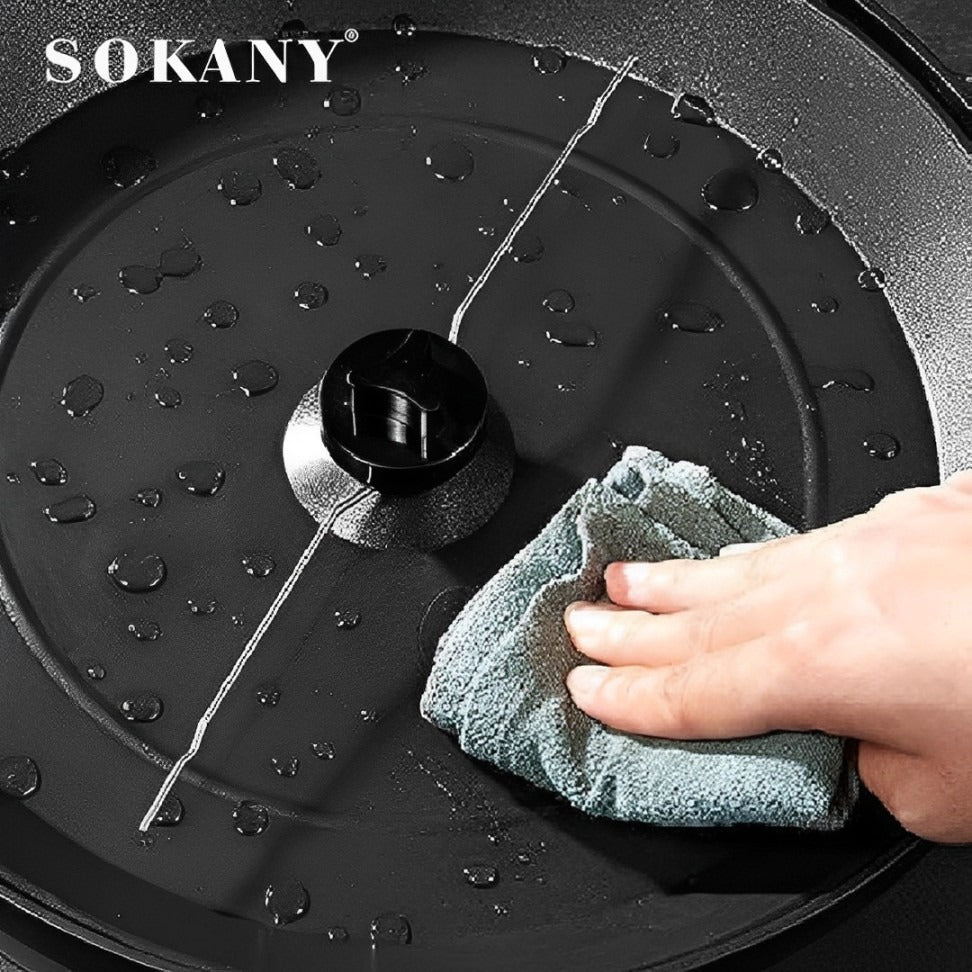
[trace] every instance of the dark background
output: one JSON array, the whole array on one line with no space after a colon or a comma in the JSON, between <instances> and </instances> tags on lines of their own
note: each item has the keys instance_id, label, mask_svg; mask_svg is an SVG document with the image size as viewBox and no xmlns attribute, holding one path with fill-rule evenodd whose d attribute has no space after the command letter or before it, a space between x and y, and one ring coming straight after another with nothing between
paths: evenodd
<instances>
[{"instance_id":1,"label":"dark background","mask_svg":"<svg viewBox=\"0 0 972 972\"><path fill-rule=\"evenodd\" d=\"M812 972L834 969L860 972L926 969L947 972L972 969L972 846L954 847L929 846L864 891L802 927L713 966L713 972ZM54 938L46 926L0 901L0 972L133 972L136 967L63 937ZM972 81L972 2L968 0L883 0L883 5L931 49L947 70Z\"/></svg>"}]
</instances>

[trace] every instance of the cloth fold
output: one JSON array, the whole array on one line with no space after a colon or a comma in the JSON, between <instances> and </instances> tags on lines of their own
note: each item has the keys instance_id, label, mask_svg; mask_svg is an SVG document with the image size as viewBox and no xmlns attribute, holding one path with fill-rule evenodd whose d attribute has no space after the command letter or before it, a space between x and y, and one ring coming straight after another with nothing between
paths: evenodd
<instances>
[{"instance_id":1,"label":"cloth fold","mask_svg":"<svg viewBox=\"0 0 972 972\"><path fill-rule=\"evenodd\" d=\"M786 524L721 486L703 466L670 460L651 450L634 446L600 481L590 480L579 489L533 541L526 546L472 598L441 639L420 705L423 717L456 737L464 752L557 793L579 809L593 815L670 826L708 826L749 823L829 830L843 825L857 796L857 778L845 761L845 740L818 733L779 732L745 739L694 742L676 741L621 733L595 721L574 706L564 684L569 669L588 660L574 649L563 625L563 611L571 601L604 596L603 570L611 561L711 557L727 544L768 540L794 532Z\"/></svg>"}]
</instances>

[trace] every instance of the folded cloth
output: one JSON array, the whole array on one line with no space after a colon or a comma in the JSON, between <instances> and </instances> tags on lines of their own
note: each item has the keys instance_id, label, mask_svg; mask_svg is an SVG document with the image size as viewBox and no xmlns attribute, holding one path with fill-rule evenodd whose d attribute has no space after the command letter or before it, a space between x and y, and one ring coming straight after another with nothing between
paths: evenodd
<instances>
[{"instance_id":1,"label":"folded cloth","mask_svg":"<svg viewBox=\"0 0 972 972\"><path fill-rule=\"evenodd\" d=\"M612 561L710 557L727 544L768 540L794 532L781 521L722 487L705 468L686 462L673 462L646 448L629 448L601 483L591 479L580 488L546 527L473 597L441 638L421 703L422 716L456 737L464 752L560 794L575 807L593 815L671 826L705 826L751 823L828 830L845 822L858 792L856 776L844 760L845 740L821 734L781 732L730 741L688 742L625 734L591 719L574 705L564 685L569 669L588 660L574 649L563 624L563 610L574 600L594 600L604 595L603 569Z\"/></svg>"}]
</instances>

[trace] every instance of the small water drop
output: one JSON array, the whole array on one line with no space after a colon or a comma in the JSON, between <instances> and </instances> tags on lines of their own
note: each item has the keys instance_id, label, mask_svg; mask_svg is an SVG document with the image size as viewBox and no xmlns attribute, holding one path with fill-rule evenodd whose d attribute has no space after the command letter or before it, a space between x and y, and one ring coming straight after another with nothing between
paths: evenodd
<instances>
[{"instance_id":1,"label":"small water drop","mask_svg":"<svg viewBox=\"0 0 972 972\"><path fill-rule=\"evenodd\" d=\"M293 291L293 300L302 308L308 310L318 309L326 303L329 295L326 287L319 283L308 281L303 281Z\"/></svg>"},{"instance_id":2,"label":"small water drop","mask_svg":"<svg viewBox=\"0 0 972 972\"><path fill-rule=\"evenodd\" d=\"M485 889L493 886L497 883L498 877L498 872L496 868L492 866L484 864L474 864L464 868L463 870L467 883L478 889Z\"/></svg>"},{"instance_id":3,"label":"small water drop","mask_svg":"<svg viewBox=\"0 0 972 972\"><path fill-rule=\"evenodd\" d=\"M313 742L310 747L313 754L318 760L332 760L335 756L335 747L329 742Z\"/></svg>"},{"instance_id":4,"label":"small water drop","mask_svg":"<svg viewBox=\"0 0 972 972\"><path fill-rule=\"evenodd\" d=\"M307 234L318 246L332 246L338 243L342 234L342 228L336 216L329 214L322 214L311 219L304 229Z\"/></svg>"},{"instance_id":5,"label":"small water drop","mask_svg":"<svg viewBox=\"0 0 972 972\"><path fill-rule=\"evenodd\" d=\"M126 720L134 722L145 723L156 721L162 714L164 707L161 699L153 694L142 693L121 701L119 708L121 713Z\"/></svg>"},{"instance_id":6,"label":"small water drop","mask_svg":"<svg viewBox=\"0 0 972 972\"><path fill-rule=\"evenodd\" d=\"M101 403L104 393L104 388L100 381L87 374L83 374L70 381L63 389L60 404L71 417L79 418L87 415Z\"/></svg>"},{"instance_id":7,"label":"small water drop","mask_svg":"<svg viewBox=\"0 0 972 972\"><path fill-rule=\"evenodd\" d=\"M810 305L813 310L820 314L833 314L838 310L839 304L836 298L828 295L812 300Z\"/></svg>"},{"instance_id":8,"label":"small water drop","mask_svg":"<svg viewBox=\"0 0 972 972\"><path fill-rule=\"evenodd\" d=\"M65 484L68 480L68 474L66 469L58 460L51 458L42 458L31 462L30 467L36 479L40 484L48 486L56 486Z\"/></svg>"},{"instance_id":9,"label":"small water drop","mask_svg":"<svg viewBox=\"0 0 972 972\"><path fill-rule=\"evenodd\" d=\"M161 386L154 392L154 397L158 405L163 408L172 409L179 407L182 403L182 397L180 392L176 389L170 386Z\"/></svg>"},{"instance_id":10,"label":"small water drop","mask_svg":"<svg viewBox=\"0 0 972 972\"><path fill-rule=\"evenodd\" d=\"M189 612L193 615L199 617L203 617L210 616L215 613L218 607L218 600L211 598L191 598L186 601Z\"/></svg>"},{"instance_id":11,"label":"small water drop","mask_svg":"<svg viewBox=\"0 0 972 972\"><path fill-rule=\"evenodd\" d=\"M388 913L376 916L372 921L370 927L370 938L373 946L388 945L408 945L412 939L412 930L408 920L404 915Z\"/></svg>"},{"instance_id":12,"label":"small water drop","mask_svg":"<svg viewBox=\"0 0 972 972\"><path fill-rule=\"evenodd\" d=\"M172 338L164 345L164 352L171 364L184 364L189 362L193 356L194 348L188 341L180 338Z\"/></svg>"},{"instance_id":13,"label":"small water drop","mask_svg":"<svg viewBox=\"0 0 972 972\"><path fill-rule=\"evenodd\" d=\"M224 108L222 101L218 95L205 93L196 98L195 105L196 113L199 118L203 120L214 120L219 118L223 114Z\"/></svg>"},{"instance_id":14,"label":"small water drop","mask_svg":"<svg viewBox=\"0 0 972 972\"><path fill-rule=\"evenodd\" d=\"M359 113L362 103L361 96L358 90L352 87L340 85L333 87L322 103L323 107L331 110L337 117L349 117ZM302 185L297 188L308 188Z\"/></svg>"},{"instance_id":15,"label":"small water drop","mask_svg":"<svg viewBox=\"0 0 972 972\"><path fill-rule=\"evenodd\" d=\"M707 101L700 96L685 92L677 94L671 107L671 115L678 120L692 124L706 126L711 126L715 124L715 115L714 111Z\"/></svg>"},{"instance_id":16,"label":"small water drop","mask_svg":"<svg viewBox=\"0 0 972 972\"><path fill-rule=\"evenodd\" d=\"M563 289L556 289L548 293L542 300L542 306L549 311L556 313L568 313L574 309L575 305L575 301L572 295L567 291Z\"/></svg>"},{"instance_id":17,"label":"small water drop","mask_svg":"<svg viewBox=\"0 0 972 972\"><path fill-rule=\"evenodd\" d=\"M883 269L875 267L870 267L862 270L857 279L859 285L865 290L871 292L876 292L884 290L887 285L887 275Z\"/></svg>"},{"instance_id":18,"label":"small water drop","mask_svg":"<svg viewBox=\"0 0 972 972\"><path fill-rule=\"evenodd\" d=\"M116 556L107 567L107 573L119 589L131 593L144 593L157 589L165 580L167 572L165 563L161 556L153 553L143 553L131 551L124 551Z\"/></svg>"},{"instance_id":19,"label":"small water drop","mask_svg":"<svg viewBox=\"0 0 972 972\"><path fill-rule=\"evenodd\" d=\"M359 713L361 719L365 722L373 722L377 721L377 712L373 709L361 709Z\"/></svg>"},{"instance_id":20,"label":"small water drop","mask_svg":"<svg viewBox=\"0 0 972 972\"><path fill-rule=\"evenodd\" d=\"M419 60L401 60L396 63L395 70L399 76L403 86L411 83L423 77L427 72L427 65L423 62Z\"/></svg>"},{"instance_id":21,"label":"small water drop","mask_svg":"<svg viewBox=\"0 0 972 972\"><path fill-rule=\"evenodd\" d=\"M85 667L85 673L89 679L96 681L100 681L104 679L107 673L103 665L96 662L90 662Z\"/></svg>"},{"instance_id":22,"label":"small water drop","mask_svg":"<svg viewBox=\"0 0 972 972\"><path fill-rule=\"evenodd\" d=\"M581 322L569 321L563 321L547 329L546 334L547 340L551 343L567 347L584 348L594 348L598 342L598 335L594 328Z\"/></svg>"},{"instance_id":23,"label":"small water drop","mask_svg":"<svg viewBox=\"0 0 972 972\"><path fill-rule=\"evenodd\" d=\"M222 299L217 299L208 306L201 316L201 321L216 329L224 329L233 326L239 319L238 309L229 301Z\"/></svg>"},{"instance_id":24,"label":"small water drop","mask_svg":"<svg viewBox=\"0 0 972 972\"><path fill-rule=\"evenodd\" d=\"M103 158L103 168L106 176L113 184L120 188L129 188L138 184L152 172L156 169L157 164L155 159L148 153L140 149L129 146L119 146L109 151Z\"/></svg>"},{"instance_id":25,"label":"small water drop","mask_svg":"<svg viewBox=\"0 0 972 972\"><path fill-rule=\"evenodd\" d=\"M347 929L341 926L332 926L327 929L326 934L329 942L336 943L343 943L348 941L349 937Z\"/></svg>"},{"instance_id":26,"label":"small water drop","mask_svg":"<svg viewBox=\"0 0 972 972\"><path fill-rule=\"evenodd\" d=\"M711 333L723 327L724 321L718 313L705 305L693 302L678 302L670 304L659 313L658 320L662 325L691 333Z\"/></svg>"},{"instance_id":27,"label":"small water drop","mask_svg":"<svg viewBox=\"0 0 972 972\"><path fill-rule=\"evenodd\" d=\"M796 216L795 225L799 233L803 235L816 235L822 232L831 222L830 217L826 212L814 206L801 212Z\"/></svg>"},{"instance_id":28,"label":"small water drop","mask_svg":"<svg viewBox=\"0 0 972 972\"><path fill-rule=\"evenodd\" d=\"M100 295L100 291L94 287L86 284L80 284L72 289L72 295L81 303L85 303L94 298Z\"/></svg>"},{"instance_id":29,"label":"small water drop","mask_svg":"<svg viewBox=\"0 0 972 972\"><path fill-rule=\"evenodd\" d=\"M268 885L265 894L265 906L272 916L275 924L281 926L294 922L306 914L310 906L310 897L305 887L298 880L292 879L285 882Z\"/></svg>"},{"instance_id":30,"label":"small water drop","mask_svg":"<svg viewBox=\"0 0 972 972\"><path fill-rule=\"evenodd\" d=\"M206 497L214 495L222 488L225 480L225 472L219 464L211 460L192 460L182 465L176 469L176 476L181 485L191 494Z\"/></svg>"},{"instance_id":31,"label":"small water drop","mask_svg":"<svg viewBox=\"0 0 972 972\"><path fill-rule=\"evenodd\" d=\"M275 772L280 776L284 778L292 778L297 775L300 767L300 759L295 755L284 757L272 757L270 761Z\"/></svg>"},{"instance_id":32,"label":"small water drop","mask_svg":"<svg viewBox=\"0 0 972 972\"><path fill-rule=\"evenodd\" d=\"M559 47L549 46L536 52L533 57L533 63L535 70L542 74L556 74L563 70L567 62L567 56Z\"/></svg>"},{"instance_id":33,"label":"small water drop","mask_svg":"<svg viewBox=\"0 0 972 972\"><path fill-rule=\"evenodd\" d=\"M15 472L8 472L5 477L7 482L14 485L20 484L21 482L20 476Z\"/></svg>"},{"instance_id":34,"label":"small water drop","mask_svg":"<svg viewBox=\"0 0 972 972\"><path fill-rule=\"evenodd\" d=\"M452 182L459 182L471 175L475 167L473 154L463 143L457 140L451 139L434 144L426 157L426 165L430 168L437 179Z\"/></svg>"},{"instance_id":35,"label":"small water drop","mask_svg":"<svg viewBox=\"0 0 972 972\"><path fill-rule=\"evenodd\" d=\"M260 360L252 360L243 363L232 370L232 377L247 397L255 397L269 392L278 384L278 374L275 368L270 364Z\"/></svg>"},{"instance_id":36,"label":"small water drop","mask_svg":"<svg viewBox=\"0 0 972 972\"><path fill-rule=\"evenodd\" d=\"M196 272L202 265L202 258L192 245L187 244L181 246L173 247L166 250L160 255L159 270L165 277L184 278Z\"/></svg>"},{"instance_id":37,"label":"small water drop","mask_svg":"<svg viewBox=\"0 0 972 972\"><path fill-rule=\"evenodd\" d=\"M271 555L265 551L258 550L248 552L243 555L241 559L241 563L245 571L249 576L259 578L265 577L272 573L276 566L275 562Z\"/></svg>"},{"instance_id":38,"label":"small water drop","mask_svg":"<svg viewBox=\"0 0 972 972\"><path fill-rule=\"evenodd\" d=\"M242 835L248 837L259 836L269 827L269 813L266 807L256 802L250 801L242 801L236 805L233 812L234 828Z\"/></svg>"},{"instance_id":39,"label":"small water drop","mask_svg":"<svg viewBox=\"0 0 972 972\"><path fill-rule=\"evenodd\" d=\"M863 446L868 455L878 460L887 461L893 459L899 454L901 447L899 440L887 433L881 432L875 432L867 435L863 441Z\"/></svg>"},{"instance_id":40,"label":"small water drop","mask_svg":"<svg viewBox=\"0 0 972 972\"><path fill-rule=\"evenodd\" d=\"M154 847L156 840L156 836L148 832L136 831L132 838L132 843L141 850L148 850Z\"/></svg>"},{"instance_id":41,"label":"small water drop","mask_svg":"<svg viewBox=\"0 0 972 972\"><path fill-rule=\"evenodd\" d=\"M741 212L751 209L758 202L759 194L757 183L745 172L737 169L724 169L717 173L703 186L702 195L709 208L722 211Z\"/></svg>"},{"instance_id":42,"label":"small water drop","mask_svg":"<svg viewBox=\"0 0 972 972\"><path fill-rule=\"evenodd\" d=\"M370 279L384 272L387 268L387 264L381 256L376 254L362 254L354 262L355 269L366 279Z\"/></svg>"},{"instance_id":43,"label":"small water drop","mask_svg":"<svg viewBox=\"0 0 972 972\"><path fill-rule=\"evenodd\" d=\"M657 159L667 159L673 157L678 151L680 147L680 140L671 133L649 133L644 140L643 148L646 153Z\"/></svg>"},{"instance_id":44,"label":"small water drop","mask_svg":"<svg viewBox=\"0 0 972 972\"><path fill-rule=\"evenodd\" d=\"M152 487L146 487L139 490L132 496L132 500L148 508L156 508L162 503L163 495L159 489Z\"/></svg>"},{"instance_id":45,"label":"small water drop","mask_svg":"<svg viewBox=\"0 0 972 972\"><path fill-rule=\"evenodd\" d=\"M808 370L808 376L811 386L817 389L824 390L834 389L861 392L868 392L874 389L874 378L866 372L854 369L837 369L820 366L810 366Z\"/></svg>"},{"instance_id":46,"label":"small water drop","mask_svg":"<svg viewBox=\"0 0 972 972\"><path fill-rule=\"evenodd\" d=\"M138 619L129 623L127 627L128 632L137 640L143 642L154 642L161 636L162 632L161 626L155 620L142 619Z\"/></svg>"},{"instance_id":47,"label":"small water drop","mask_svg":"<svg viewBox=\"0 0 972 972\"><path fill-rule=\"evenodd\" d=\"M417 26L411 17L406 14L400 14L395 16L392 22L392 27L396 35L400 37L413 37L417 30Z\"/></svg>"},{"instance_id":48,"label":"small water drop","mask_svg":"<svg viewBox=\"0 0 972 972\"><path fill-rule=\"evenodd\" d=\"M509 910L508 906L496 902L493 906L494 913L499 916L506 916L509 914Z\"/></svg>"},{"instance_id":49,"label":"small water drop","mask_svg":"<svg viewBox=\"0 0 972 972\"><path fill-rule=\"evenodd\" d=\"M567 381L558 383L556 387L559 392L566 394L576 391L577 385L573 382Z\"/></svg>"},{"instance_id":50,"label":"small water drop","mask_svg":"<svg viewBox=\"0 0 972 972\"><path fill-rule=\"evenodd\" d=\"M527 264L537 262L544 254L544 244L538 235L522 231L514 239L509 251L515 263Z\"/></svg>"},{"instance_id":51,"label":"small water drop","mask_svg":"<svg viewBox=\"0 0 972 972\"><path fill-rule=\"evenodd\" d=\"M361 616L359 612L338 610L334 612L335 623L337 628L344 630L348 630L356 627L361 622Z\"/></svg>"},{"instance_id":52,"label":"small water drop","mask_svg":"<svg viewBox=\"0 0 972 972\"><path fill-rule=\"evenodd\" d=\"M173 827L178 825L182 821L184 814L184 806L180 798L173 794L169 794L163 802L151 825L158 827Z\"/></svg>"},{"instance_id":53,"label":"small water drop","mask_svg":"<svg viewBox=\"0 0 972 972\"><path fill-rule=\"evenodd\" d=\"M777 150L773 148L765 148L757 154L757 160L762 166L765 169L772 172L781 172L783 169L783 159L781 153Z\"/></svg>"},{"instance_id":54,"label":"small water drop","mask_svg":"<svg viewBox=\"0 0 972 972\"><path fill-rule=\"evenodd\" d=\"M256 690L256 699L260 705L269 708L276 707L280 700L281 696L281 690L276 684L265 684L260 686Z\"/></svg>"},{"instance_id":55,"label":"small water drop","mask_svg":"<svg viewBox=\"0 0 972 972\"><path fill-rule=\"evenodd\" d=\"M304 190L312 188L321 176L321 171L315 158L307 150L300 148L287 147L279 150L273 158L273 163L280 176L287 182L291 189Z\"/></svg>"},{"instance_id":56,"label":"small water drop","mask_svg":"<svg viewBox=\"0 0 972 972\"><path fill-rule=\"evenodd\" d=\"M141 265L129 265L122 268L119 272L119 280L130 293L142 295L146 295L157 291L161 284L163 276L157 268Z\"/></svg>"},{"instance_id":57,"label":"small water drop","mask_svg":"<svg viewBox=\"0 0 972 972\"><path fill-rule=\"evenodd\" d=\"M27 799L36 793L40 785L40 775L38 767L34 760L27 756L18 755L5 757L0 760L0 793L16 799Z\"/></svg>"},{"instance_id":58,"label":"small water drop","mask_svg":"<svg viewBox=\"0 0 972 972\"><path fill-rule=\"evenodd\" d=\"M60 501L45 508L44 513L51 522L57 524L66 524L79 523L90 519L96 514L96 504L87 495L81 494Z\"/></svg>"},{"instance_id":59,"label":"small water drop","mask_svg":"<svg viewBox=\"0 0 972 972\"><path fill-rule=\"evenodd\" d=\"M247 206L259 199L262 194L262 183L255 173L249 171L236 169L229 169L222 173L217 184L217 188L228 202L233 206Z\"/></svg>"}]
</instances>

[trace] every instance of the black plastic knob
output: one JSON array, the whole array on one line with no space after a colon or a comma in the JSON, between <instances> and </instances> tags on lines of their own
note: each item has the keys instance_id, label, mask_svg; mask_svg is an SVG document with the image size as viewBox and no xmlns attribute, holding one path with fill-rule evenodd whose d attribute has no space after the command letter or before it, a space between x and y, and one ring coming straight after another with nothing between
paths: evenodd
<instances>
[{"instance_id":1,"label":"black plastic knob","mask_svg":"<svg viewBox=\"0 0 972 972\"><path fill-rule=\"evenodd\" d=\"M472 358L461 348L435 333L416 329L396 329L373 333L349 345L332 363L321 381L322 438L333 460L356 479L386 494L410 495L428 490L450 478L473 457L484 434L488 397L486 381Z\"/></svg>"}]
</instances>

